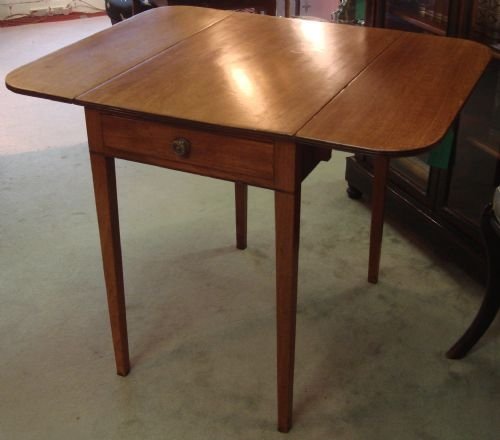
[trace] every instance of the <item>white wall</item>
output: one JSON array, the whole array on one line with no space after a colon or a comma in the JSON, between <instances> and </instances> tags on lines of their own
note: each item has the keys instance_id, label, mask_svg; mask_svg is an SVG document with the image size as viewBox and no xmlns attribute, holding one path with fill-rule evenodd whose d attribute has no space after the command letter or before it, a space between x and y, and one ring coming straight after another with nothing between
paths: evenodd
<instances>
[{"instance_id":1,"label":"white wall","mask_svg":"<svg viewBox=\"0 0 500 440\"><path fill-rule=\"evenodd\" d=\"M105 9L104 0L25 0L0 0L0 20L13 16L13 18L24 15L29 15L31 10L34 8L46 8L71 7L73 12L97 12Z\"/></svg>"}]
</instances>

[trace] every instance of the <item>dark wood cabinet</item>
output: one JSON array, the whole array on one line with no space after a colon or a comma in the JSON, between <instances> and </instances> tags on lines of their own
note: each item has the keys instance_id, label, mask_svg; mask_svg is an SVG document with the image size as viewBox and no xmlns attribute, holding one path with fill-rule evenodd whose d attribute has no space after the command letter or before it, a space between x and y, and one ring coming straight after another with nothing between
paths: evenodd
<instances>
[{"instance_id":1,"label":"dark wood cabinet","mask_svg":"<svg viewBox=\"0 0 500 440\"><path fill-rule=\"evenodd\" d=\"M387 216L411 234L418 234L419 239L432 250L456 262L470 274L479 279L483 279L485 274L485 259L479 226L482 210L491 199L496 186L500 185L500 61L497 56L491 63L467 102L443 145L436 150L419 156L392 160L388 187ZM478 0L474 1L454 0L366 0L366 25L395 28L413 31L475 39L489 45L495 50L499 49L500 25L500 0ZM365 155L355 155L347 159L346 176L351 198L363 194L370 195L372 182L372 163L370 157Z\"/></svg>"},{"instance_id":2,"label":"dark wood cabinet","mask_svg":"<svg viewBox=\"0 0 500 440\"><path fill-rule=\"evenodd\" d=\"M366 0L365 23L370 26L398 28L405 30L421 31L441 35L456 36L473 39L493 46L498 45L500 36L500 2L496 0Z\"/></svg>"}]
</instances>

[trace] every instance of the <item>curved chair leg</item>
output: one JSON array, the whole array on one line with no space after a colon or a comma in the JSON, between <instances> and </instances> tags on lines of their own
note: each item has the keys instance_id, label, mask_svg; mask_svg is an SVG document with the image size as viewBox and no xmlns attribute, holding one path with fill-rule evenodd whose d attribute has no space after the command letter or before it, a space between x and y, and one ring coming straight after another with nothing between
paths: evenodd
<instances>
[{"instance_id":1,"label":"curved chair leg","mask_svg":"<svg viewBox=\"0 0 500 440\"><path fill-rule=\"evenodd\" d=\"M483 335L492 323L500 307L500 273L494 268L498 268L500 264L500 228L497 232L491 223L495 221L490 204L484 211L481 222L481 229L483 236L483 240L487 250L488 268L488 282L484 298L481 306L474 320L464 334L447 352L446 356L451 359L461 359L467 354Z\"/></svg>"}]
</instances>

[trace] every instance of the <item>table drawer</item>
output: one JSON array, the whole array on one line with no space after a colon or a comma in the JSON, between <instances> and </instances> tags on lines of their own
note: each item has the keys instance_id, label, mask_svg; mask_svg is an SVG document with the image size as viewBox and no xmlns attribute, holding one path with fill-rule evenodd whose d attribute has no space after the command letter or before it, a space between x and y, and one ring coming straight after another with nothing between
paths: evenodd
<instances>
[{"instance_id":1,"label":"table drawer","mask_svg":"<svg viewBox=\"0 0 500 440\"><path fill-rule=\"evenodd\" d=\"M151 158L161 159L174 168L197 172L210 175L210 170L220 171L236 178L241 175L272 181L274 176L274 144L270 141L250 139L216 134L208 131L189 129L177 126L148 121L144 121L108 115L102 115L101 122L104 151L112 153L121 152L132 153L135 157L144 159Z\"/></svg>"}]
</instances>

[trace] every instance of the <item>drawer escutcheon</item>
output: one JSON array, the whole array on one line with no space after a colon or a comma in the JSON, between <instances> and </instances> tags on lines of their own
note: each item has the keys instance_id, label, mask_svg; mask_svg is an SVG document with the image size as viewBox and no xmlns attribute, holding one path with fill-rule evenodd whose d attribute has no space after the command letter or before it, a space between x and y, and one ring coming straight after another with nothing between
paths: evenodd
<instances>
[{"instance_id":1,"label":"drawer escutcheon","mask_svg":"<svg viewBox=\"0 0 500 440\"><path fill-rule=\"evenodd\" d=\"M191 143L188 139L181 137L182 138L177 138L173 140L172 144L172 148L176 155L180 157L187 157L189 154L191 150Z\"/></svg>"}]
</instances>

